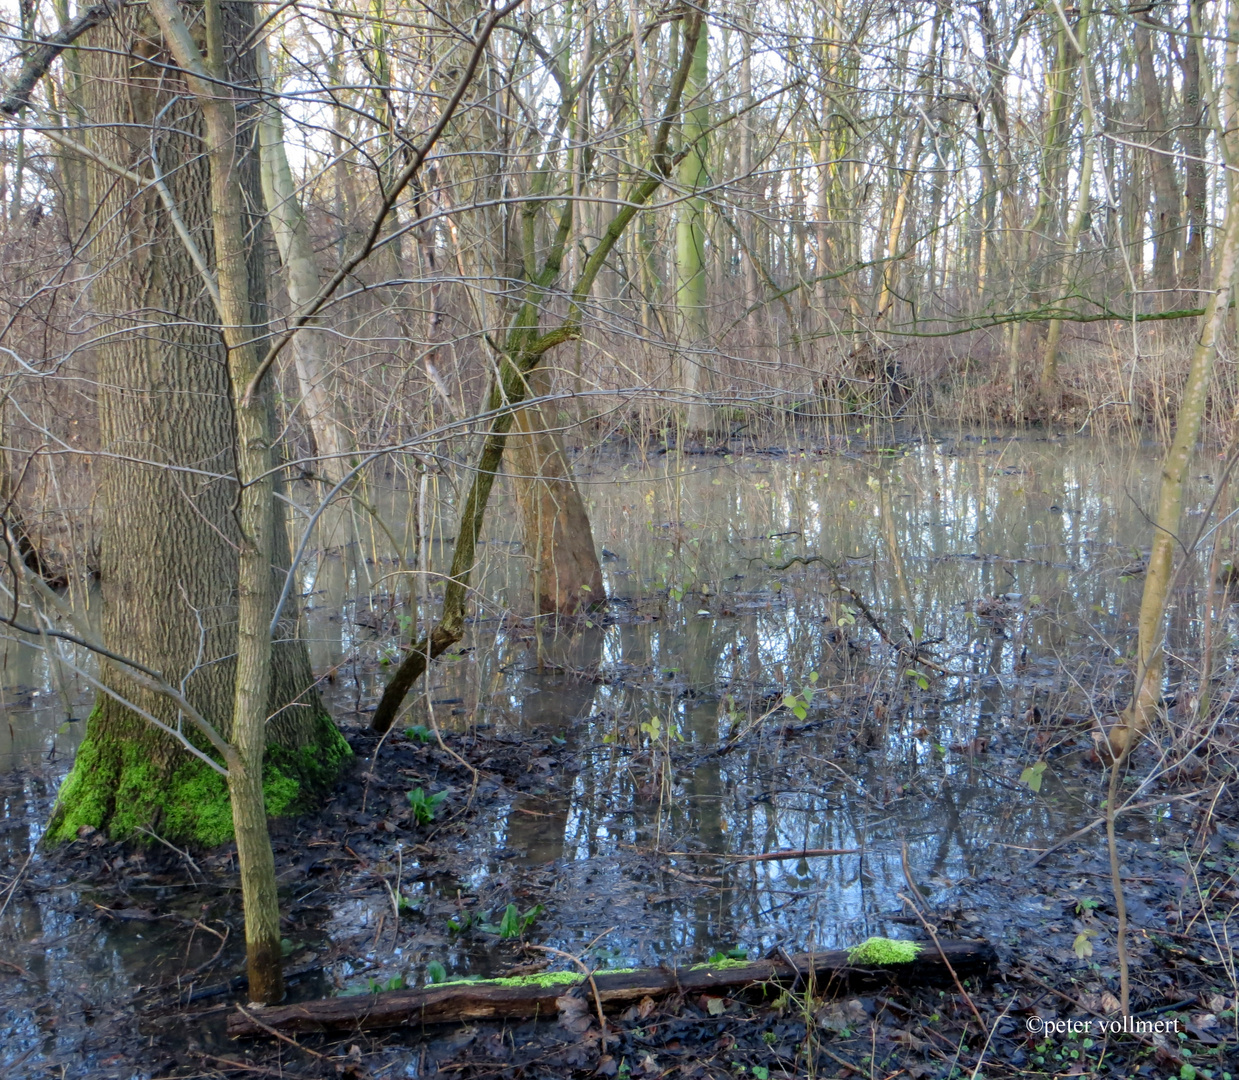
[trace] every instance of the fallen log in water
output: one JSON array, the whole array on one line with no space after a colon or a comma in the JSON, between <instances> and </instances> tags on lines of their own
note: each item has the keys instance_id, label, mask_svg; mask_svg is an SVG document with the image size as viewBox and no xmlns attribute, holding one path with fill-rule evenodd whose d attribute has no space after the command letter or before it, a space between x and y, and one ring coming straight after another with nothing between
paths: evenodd
<instances>
[{"instance_id":1,"label":"fallen log in water","mask_svg":"<svg viewBox=\"0 0 1239 1080\"><path fill-rule=\"evenodd\" d=\"M271 1007L228 1018L230 1036L259 1036L266 1029L287 1032L385 1028L483 1020L549 1018L572 1006L561 999L583 999L593 1011L595 990L603 1007L618 1007L671 994L776 993L802 985L811 972L818 996L858 987L888 984L952 984L951 969L961 978L987 974L997 958L993 947L986 941L941 942L941 951L935 946L872 939L856 949L752 961L734 960L676 969L658 968L596 972L591 983L581 973L568 971L511 978L448 983L419 990L402 990ZM908 957L884 964L883 958Z\"/></svg>"}]
</instances>

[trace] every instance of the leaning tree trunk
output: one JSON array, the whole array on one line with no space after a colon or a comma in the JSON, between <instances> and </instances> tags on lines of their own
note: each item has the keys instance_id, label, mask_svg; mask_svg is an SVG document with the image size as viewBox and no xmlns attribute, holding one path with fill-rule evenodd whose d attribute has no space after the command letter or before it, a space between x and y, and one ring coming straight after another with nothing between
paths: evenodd
<instances>
[{"instance_id":1,"label":"leaning tree trunk","mask_svg":"<svg viewBox=\"0 0 1239 1080\"><path fill-rule=\"evenodd\" d=\"M87 161L96 224L94 303L112 317L100 326L97 347L101 453L94 459L100 486L102 631L106 646L163 673L230 742L236 680L238 548L233 415L220 319L202 279L156 192L119 179L96 161ZM202 125L191 94L180 79L145 8L126 7L96 31L83 55L84 94L92 123L84 130L99 158L149 176L152 126L159 169L203 262L213 263L209 165L202 153ZM216 845L233 835L232 813L225 780L113 697L101 693L49 828L50 841L69 840L91 828L122 838L145 826L172 841ZM306 649L291 620L277 633L270 666L266 761L263 778L267 809L276 815L294 810L331 783L348 749L316 695ZM175 728L179 717L170 702L133 684L119 669L105 663L101 678L120 695ZM250 302L258 313L263 307L265 277L259 243L249 251ZM253 206L261 206L256 160L249 154L237 165ZM280 513L274 515L274 562L286 561L288 544ZM231 18L250 20L250 5L229 4ZM271 572L281 586L284 572L274 565Z\"/></svg>"},{"instance_id":2,"label":"leaning tree trunk","mask_svg":"<svg viewBox=\"0 0 1239 1080\"><path fill-rule=\"evenodd\" d=\"M538 402L517 412L508 444L524 530L526 555L532 560L533 591L537 614L573 616L605 602L606 596L587 511L573 477L551 407ZM544 396L549 388L549 372L539 367L528 377L534 397Z\"/></svg>"}]
</instances>

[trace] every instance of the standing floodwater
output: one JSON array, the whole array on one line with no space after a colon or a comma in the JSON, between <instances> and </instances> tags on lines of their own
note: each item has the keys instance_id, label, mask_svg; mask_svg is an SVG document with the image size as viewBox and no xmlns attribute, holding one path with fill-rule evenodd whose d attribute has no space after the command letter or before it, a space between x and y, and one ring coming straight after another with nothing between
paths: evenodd
<instances>
[{"instance_id":1,"label":"standing floodwater","mask_svg":"<svg viewBox=\"0 0 1239 1080\"><path fill-rule=\"evenodd\" d=\"M1139 448L1104 448L1088 440L961 437L882 446L739 448L725 456L603 454L578 461L611 602L571 628L525 618L525 576L509 514L500 507L487 534L475 616L462 647L435 665L388 747L357 768L396 787L360 791L366 802L341 835L358 860L319 880L308 869L284 879L289 909L316 913L289 941L316 994L419 978L431 962L453 975L486 974L506 961L494 924L510 902L527 921L528 939L572 953L605 932L593 955L610 966L700 961L719 952L805 951L901 932L910 881L942 911L973 906L960 929L978 932L1039 911L1034 896L990 913L976 907L990 877L1095 818L1103 794L1088 758L1091 726L1122 698L1158 457ZM136 867L122 908L64 883L52 902L16 888L1 933L45 950L6 991L3 1061L86 1060L85 1029L54 1039L25 1006L69 986L84 1001L162 983L217 956L216 984L234 971L240 934L220 948L227 902L169 854L172 867L146 885ZM331 672L329 702L345 729L362 730L410 626L408 574L377 544L305 566L306 629L318 673ZM69 760L89 701L84 685L9 644L1 735L4 883L21 868ZM440 772L414 764L437 753L436 725L483 775L476 792L459 776L446 785L454 805L475 807L468 828L445 827L431 845L404 808L401 784L445 787ZM1171 611L1171 681L1198 640L1195 601ZM1213 493L1212 477L1193 477L1188 522ZM443 571L452 547L441 534L428 542L432 570ZM405 513L401 492L380 493L389 521ZM1047 762L1036 792L1019 778L1031 761ZM398 929L391 920L395 889L404 904ZM186 954L185 928L206 919ZM45 874L37 854L26 875ZM1229 653L1215 665L1228 681Z\"/></svg>"}]
</instances>

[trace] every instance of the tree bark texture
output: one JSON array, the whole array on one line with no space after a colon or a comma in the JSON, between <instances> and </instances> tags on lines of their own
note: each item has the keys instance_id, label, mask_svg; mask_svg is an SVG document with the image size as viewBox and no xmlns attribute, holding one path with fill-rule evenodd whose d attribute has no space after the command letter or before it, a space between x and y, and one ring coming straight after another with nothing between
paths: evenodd
<instances>
[{"instance_id":1,"label":"tree bark texture","mask_svg":"<svg viewBox=\"0 0 1239 1080\"><path fill-rule=\"evenodd\" d=\"M100 485L102 632L107 647L162 672L230 741L236 680L238 555L242 540L236 509L235 431L220 318L197 269L152 187L139 192L94 161L87 161L96 232L89 238L100 273L92 286L95 304L111 317L97 331L101 453L94 459ZM83 57L83 91L92 123L85 131L93 151L142 175L159 168L191 237L210 263L214 253L208 161L202 155L202 121L147 9L131 6L98 29ZM72 839L88 828L120 837L148 825L169 840L211 845L232 836L231 810L223 779L113 698L100 694L47 835L51 841ZM315 693L307 652L290 617L273 650L265 702L270 753L261 775L270 812L289 812L332 781L347 748ZM138 687L113 665L103 665L104 682L175 728L177 710L159 696ZM247 252L251 319L265 321L265 278L259 243ZM273 562L286 562L288 545L281 514L272 523ZM248 190L258 196L257 161L250 154L237 164ZM282 585L283 569L271 565L270 576Z\"/></svg>"},{"instance_id":2,"label":"tree bark texture","mask_svg":"<svg viewBox=\"0 0 1239 1080\"><path fill-rule=\"evenodd\" d=\"M712 383L707 351L709 338L705 246L705 199L703 195L689 194L681 204L676 225L676 302L685 386L691 398L685 417L686 430L692 436L707 434L713 429L713 410L703 396ZM685 40L684 48L693 50L685 92L688 106L684 119L682 139L687 152L679 165L678 180L682 193L696 193L708 184L705 141L709 120L707 99L709 31L700 34L694 43Z\"/></svg>"},{"instance_id":3,"label":"tree bark texture","mask_svg":"<svg viewBox=\"0 0 1239 1080\"><path fill-rule=\"evenodd\" d=\"M604 584L587 511L574 480L551 404L537 403L518 411L508 443L524 531L525 554L532 560L533 594L538 615L574 616L606 602ZM549 371L540 367L529 375L533 397L544 396L550 389Z\"/></svg>"},{"instance_id":4,"label":"tree bark texture","mask_svg":"<svg viewBox=\"0 0 1239 1080\"><path fill-rule=\"evenodd\" d=\"M1181 220L1180 212L1181 198L1175 174L1175 166L1169 125L1166 118L1160 82L1155 68L1152 37L1147 24L1137 18L1133 27L1134 40L1145 122L1150 130L1149 168L1154 192L1153 225L1153 267L1154 287L1161 293L1154 305L1154 311L1174 303L1173 297L1168 295L1175 287L1175 257L1180 238Z\"/></svg>"}]
</instances>

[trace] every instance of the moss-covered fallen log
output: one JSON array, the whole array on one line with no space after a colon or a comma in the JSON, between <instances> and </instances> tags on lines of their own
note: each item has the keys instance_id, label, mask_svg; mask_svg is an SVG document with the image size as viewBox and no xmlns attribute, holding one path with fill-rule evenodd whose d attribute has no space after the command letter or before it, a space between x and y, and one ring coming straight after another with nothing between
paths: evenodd
<instances>
[{"instance_id":1,"label":"moss-covered fallen log","mask_svg":"<svg viewBox=\"0 0 1239 1080\"><path fill-rule=\"evenodd\" d=\"M604 1009L675 994L773 995L803 987L811 974L817 996L883 984L920 985L952 984L951 969L961 978L986 975L997 956L987 941L941 942L941 952L935 945L871 939L858 948L753 961L733 960L676 969L665 967L594 973L593 983ZM403 990L265 1008L252 1014L260 1024L239 1013L228 1020L228 1033L233 1036L262 1036L264 1028L287 1032L373 1029L485 1020L550 1018L559 1014L562 998L583 999L593 1011L595 993L588 980L577 972L553 972L515 978L452 982L417 990Z\"/></svg>"}]
</instances>

